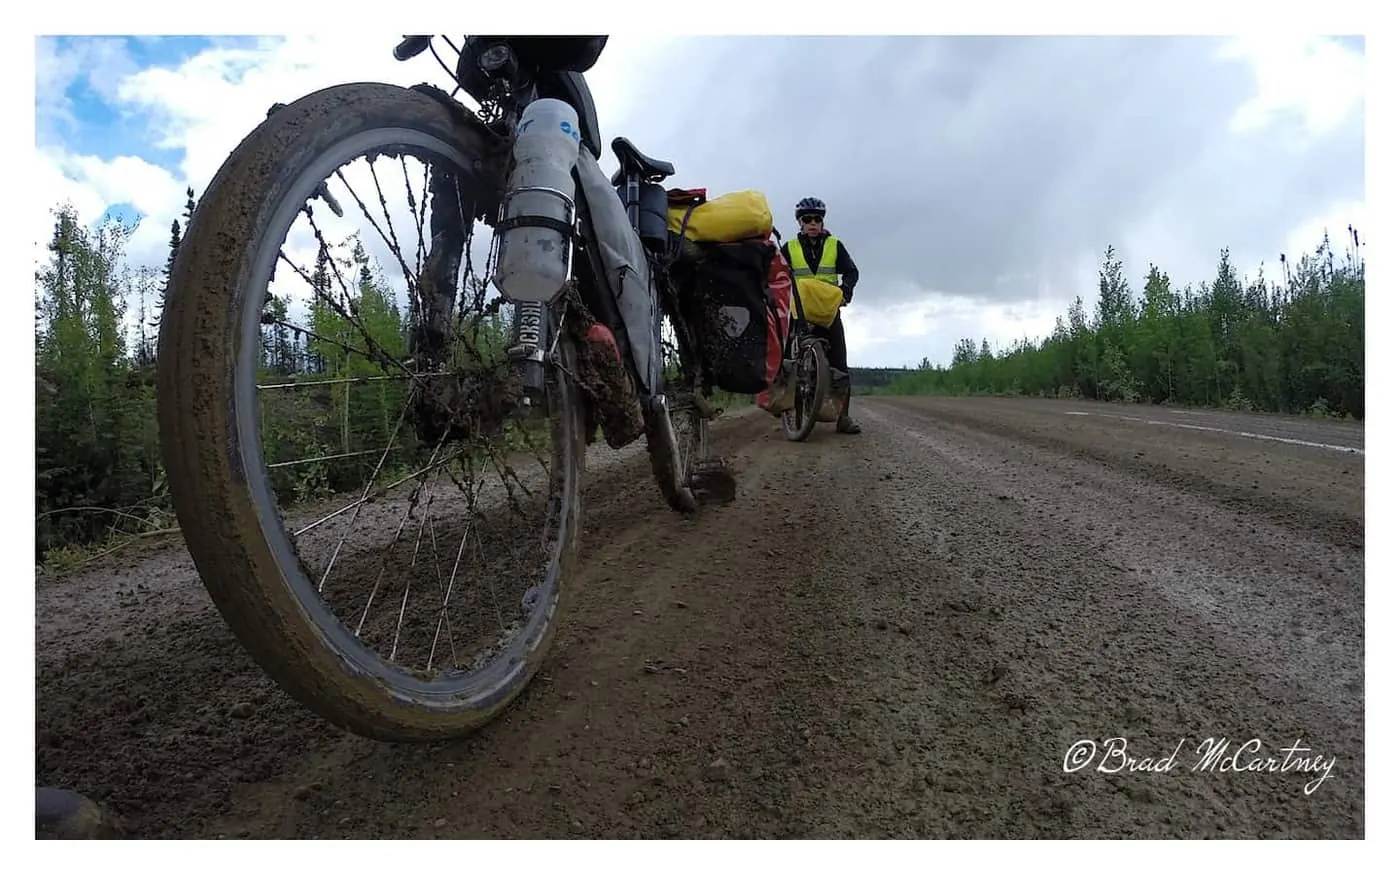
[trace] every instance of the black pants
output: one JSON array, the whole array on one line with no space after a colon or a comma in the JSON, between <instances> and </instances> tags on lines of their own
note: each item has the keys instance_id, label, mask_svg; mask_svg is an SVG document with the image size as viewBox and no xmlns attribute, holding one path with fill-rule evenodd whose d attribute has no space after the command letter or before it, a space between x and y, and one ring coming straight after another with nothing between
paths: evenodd
<instances>
[{"instance_id":1,"label":"black pants","mask_svg":"<svg viewBox=\"0 0 1400 875\"><path fill-rule=\"evenodd\" d=\"M828 355L828 363L832 367L848 373L846 341L840 310L838 310L836 316L831 325L827 328L815 325L809 325L813 335L827 340L829 346Z\"/></svg>"}]
</instances>

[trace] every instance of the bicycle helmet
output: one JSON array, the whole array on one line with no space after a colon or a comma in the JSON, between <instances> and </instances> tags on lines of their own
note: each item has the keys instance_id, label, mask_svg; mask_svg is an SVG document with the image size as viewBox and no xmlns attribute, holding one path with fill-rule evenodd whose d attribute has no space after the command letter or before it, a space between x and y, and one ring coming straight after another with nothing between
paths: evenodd
<instances>
[{"instance_id":1,"label":"bicycle helmet","mask_svg":"<svg viewBox=\"0 0 1400 875\"><path fill-rule=\"evenodd\" d=\"M800 216L814 214L824 217L826 213L826 207L823 201L814 197L805 197L796 204L794 216L800 221Z\"/></svg>"}]
</instances>

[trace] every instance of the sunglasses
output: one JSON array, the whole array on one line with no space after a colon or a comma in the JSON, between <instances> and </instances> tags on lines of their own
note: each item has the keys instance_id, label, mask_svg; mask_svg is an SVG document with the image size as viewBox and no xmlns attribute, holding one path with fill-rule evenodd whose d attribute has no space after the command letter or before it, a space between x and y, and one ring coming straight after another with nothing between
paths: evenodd
<instances>
[{"instance_id":1,"label":"sunglasses","mask_svg":"<svg viewBox=\"0 0 1400 875\"><path fill-rule=\"evenodd\" d=\"M805 224L809 223L820 224L823 220L822 216L814 215L804 215L799 218L799 222Z\"/></svg>"}]
</instances>

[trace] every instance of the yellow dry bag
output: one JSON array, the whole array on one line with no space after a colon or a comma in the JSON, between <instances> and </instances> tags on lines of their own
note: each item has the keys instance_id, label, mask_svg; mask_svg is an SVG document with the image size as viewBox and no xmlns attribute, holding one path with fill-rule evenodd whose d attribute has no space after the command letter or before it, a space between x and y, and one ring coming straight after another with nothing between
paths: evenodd
<instances>
[{"instance_id":1,"label":"yellow dry bag","mask_svg":"<svg viewBox=\"0 0 1400 875\"><path fill-rule=\"evenodd\" d=\"M796 291L801 303L801 312L807 322L827 329L834 321L843 301L843 294L840 287L812 276L799 276L796 282ZM798 312L795 305L792 309L794 313Z\"/></svg>"},{"instance_id":2,"label":"yellow dry bag","mask_svg":"<svg viewBox=\"0 0 1400 875\"><path fill-rule=\"evenodd\" d=\"M693 209L684 204L668 206L668 229L675 234L680 234L684 223L686 238L698 242L731 242L754 237L766 238L770 235L773 225L771 210L764 194L755 190L746 190L722 195Z\"/></svg>"}]
</instances>

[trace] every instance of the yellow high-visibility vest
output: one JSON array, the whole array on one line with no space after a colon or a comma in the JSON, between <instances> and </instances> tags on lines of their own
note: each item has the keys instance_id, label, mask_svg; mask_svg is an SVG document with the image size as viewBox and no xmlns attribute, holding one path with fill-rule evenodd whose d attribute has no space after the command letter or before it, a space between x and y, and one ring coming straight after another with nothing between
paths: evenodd
<instances>
[{"instance_id":1,"label":"yellow high-visibility vest","mask_svg":"<svg viewBox=\"0 0 1400 875\"><path fill-rule=\"evenodd\" d=\"M833 285L837 285L837 259L838 243L836 236L829 236L825 239L818 265L815 271L808 267L799 237L790 238L785 244L789 261L792 266L795 278L810 276Z\"/></svg>"}]
</instances>

